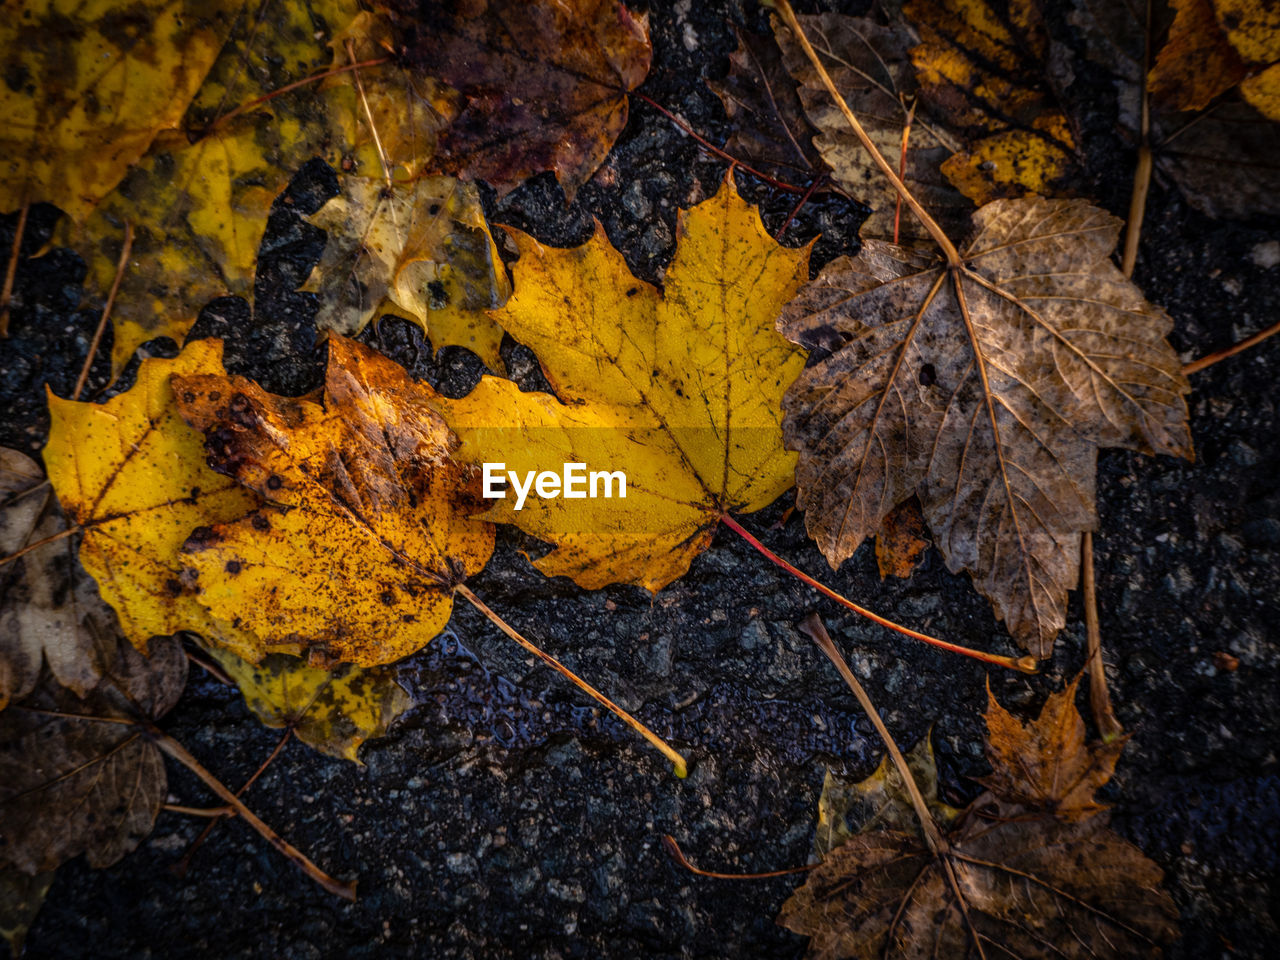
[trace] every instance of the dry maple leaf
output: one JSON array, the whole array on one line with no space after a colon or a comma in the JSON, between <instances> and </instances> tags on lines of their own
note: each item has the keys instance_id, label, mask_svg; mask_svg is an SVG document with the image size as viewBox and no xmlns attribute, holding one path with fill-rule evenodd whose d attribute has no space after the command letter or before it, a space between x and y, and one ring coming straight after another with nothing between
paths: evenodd
<instances>
[{"instance_id":1,"label":"dry maple leaf","mask_svg":"<svg viewBox=\"0 0 1280 960\"><path fill-rule=\"evenodd\" d=\"M422 6L409 0L395 0L396 22L402 31L408 66L444 80L462 94L463 106L441 138L432 168L468 179L485 179L504 195L526 178L541 171L554 171L569 201L599 166L627 122L627 92L640 84L648 72L651 54L646 17L633 15L617 0L495 0L482 4L451 2Z\"/></svg>"},{"instance_id":2,"label":"dry maple leaf","mask_svg":"<svg viewBox=\"0 0 1280 960\"><path fill-rule=\"evenodd\" d=\"M175 128L222 45L239 0L193 3L182 0L135 0L126 6L110 0L6 0L0 8L0 45L7 81L0 85L0 158L0 210L13 210L27 202L50 202L82 222L97 202L117 185L130 165L142 156L158 132Z\"/></svg>"},{"instance_id":3,"label":"dry maple leaf","mask_svg":"<svg viewBox=\"0 0 1280 960\"><path fill-rule=\"evenodd\" d=\"M1109 829L1092 792L1109 779L1114 756L1083 782L1072 808L1058 807L1058 816L1019 805L1023 785L999 777L965 812L936 804L934 773L917 746L908 764L928 804L929 825L921 823L900 777L892 782L885 763L863 783L836 792L830 780L824 790L816 842L822 861L783 906L778 923L811 938L808 956L818 958L934 958L1007 957L1094 960L1159 956L1160 946L1175 938L1177 909L1160 886L1163 872L1139 850ZM1070 697L1071 691L1052 700L1033 728L1083 725ZM989 755L996 740L1008 740L1003 710L993 701L988 717ZM1020 745L1023 760L1036 769L1052 762L1035 754L1044 741L1025 737ZM1000 792L1007 785L1016 786L1013 797Z\"/></svg>"},{"instance_id":4,"label":"dry maple leaf","mask_svg":"<svg viewBox=\"0 0 1280 960\"><path fill-rule=\"evenodd\" d=\"M113 308L112 370L117 376L141 343L163 335L181 343L206 302L223 295L251 296L257 255L273 200L302 165L317 155L337 163L350 147L344 135L355 123L339 107L354 111L355 105L307 84L242 111L250 102L324 70L332 60L326 34L346 25L358 10L354 0L316 0L307 4L280 3L248 6L177 129L161 137L81 229L65 228L61 240L80 252L89 269L85 286L105 293L114 281L126 221L134 226L134 242Z\"/></svg>"},{"instance_id":5,"label":"dry maple leaf","mask_svg":"<svg viewBox=\"0 0 1280 960\"><path fill-rule=\"evenodd\" d=\"M330 200L310 221L330 232L325 251L305 289L321 294L316 326L351 335L388 313L407 317L419 324L435 351L446 345L464 346L476 353L492 371L504 370L499 351L503 330L483 311L501 306L509 294L509 282L481 209L477 188L450 177L426 177L388 187L383 181L362 176L344 179L343 194Z\"/></svg>"},{"instance_id":6,"label":"dry maple leaf","mask_svg":"<svg viewBox=\"0 0 1280 960\"><path fill-rule=\"evenodd\" d=\"M205 435L210 462L266 501L252 514L191 533L182 557L193 573L199 600L217 619L237 622L260 638L254 648L234 651L253 662L272 651L305 654L315 667L344 661L366 666L389 663L421 648L445 626L452 610L454 587L483 568L493 550L493 526L466 516L480 505L473 471L449 459L456 440L429 404L436 396L428 385L414 382L402 367L349 339L333 336L323 396L277 397L241 377L177 375L171 381L184 417Z\"/></svg>"},{"instance_id":7,"label":"dry maple leaf","mask_svg":"<svg viewBox=\"0 0 1280 960\"><path fill-rule=\"evenodd\" d=\"M244 516L259 502L252 494L207 467L201 437L181 420L169 383L170 374L221 373L222 342L209 340L190 343L175 360L150 358L141 362L134 387L102 404L64 400L49 394L51 429L43 455L50 480L70 518L83 530L79 559L98 583L103 598L114 608L126 637L141 651L151 637L188 629L235 649L256 650L258 642L230 621L218 622L200 604L194 570L180 552L193 529Z\"/></svg>"},{"instance_id":8,"label":"dry maple leaf","mask_svg":"<svg viewBox=\"0 0 1280 960\"><path fill-rule=\"evenodd\" d=\"M986 717L988 732L986 751L994 772L981 782L996 796L1029 809L1049 812L1064 821L1084 819L1106 808L1092 799L1097 790L1110 780L1127 738L1122 737L1086 746L1084 723L1074 705L1078 677L1062 692L1049 696L1037 720L1025 725L1008 713L988 690L989 702Z\"/></svg>"},{"instance_id":9,"label":"dry maple leaf","mask_svg":"<svg viewBox=\"0 0 1280 960\"><path fill-rule=\"evenodd\" d=\"M908 122L908 103L919 93L909 55L919 36L904 22L882 25L870 19L829 13L798 18L800 23L844 98L861 118L868 133L887 157L900 158L903 132ZM797 83L807 116L820 133L815 142L835 180L848 195L871 207L872 213L860 231L866 237L893 238L896 218L902 240L919 239L926 235L919 221L908 213L897 219L897 196L845 122L791 30L776 18L773 29L787 68ZM919 109L910 128L904 179L913 193L945 226L963 222L973 205L947 181L940 169L961 147L962 139Z\"/></svg>"},{"instance_id":10,"label":"dry maple leaf","mask_svg":"<svg viewBox=\"0 0 1280 960\"><path fill-rule=\"evenodd\" d=\"M794 82L784 66L778 46L770 37L750 33L734 27L739 46L730 56L730 72L724 80L707 82L722 102L730 121L731 134L724 148L734 156L749 162L757 169L781 180L810 181L826 171L826 166L813 141L816 132L807 119Z\"/></svg>"},{"instance_id":11,"label":"dry maple leaf","mask_svg":"<svg viewBox=\"0 0 1280 960\"><path fill-rule=\"evenodd\" d=\"M290 729L299 739L325 754L359 763L358 748L367 740L381 736L395 719L411 705L411 699L388 669L341 665L332 671L313 668L298 658L280 654L268 656L256 665L210 645L206 650L238 685L250 710L267 727Z\"/></svg>"},{"instance_id":12,"label":"dry maple leaf","mask_svg":"<svg viewBox=\"0 0 1280 960\"><path fill-rule=\"evenodd\" d=\"M185 684L187 661L180 644L168 638L154 642L149 659L126 643L119 643L101 681L83 701L47 678L30 697L0 715L0 869L12 867L28 875L49 870L83 852L90 866L105 867L117 861L149 833L168 790L161 752L140 727L159 718L174 706Z\"/></svg>"},{"instance_id":13,"label":"dry maple leaf","mask_svg":"<svg viewBox=\"0 0 1280 960\"><path fill-rule=\"evenodd\" d=\"M1082 201L1032 199L996 201L974 215L975 233L953 269L934 255L868 240L857 258L835 260L784 309L778 327L791 341L832 352L801 375L784 397L786 443L801 454L795 478L808 529L834 568L847 558L897 504L916 494L949 569L967 571L1018 640L1036 657L1046 658L1065 619L1066 594L1078 579L1080 533L1096 524L1094 492L1096 451L1102 445L1192 456L1184 395L1190 390L1177 357L1164 338L1172 324L1109 260L1121 222Z\"/></svg>"},{"instance_id":14,"label":"dry maple leaf","mask_svg":"<svg viewBox=\"0 0 1280 960\"><path fill-rule=\"evenodd\" d=\"M769 504L792 484L793 459L782 447L778 407L783 391L804 365L804 356L771 330L771 319L807 277L808 251L783 248L767 235L755 210L742 201L729 177L715 197L681 214L676 251L661 290L634 278L599 226L590 242L569 250L549 248L517 230L509 230L522 255L514 268L514 295L495 317L514 337L534 350L558 395L521 392L513 382L486 377L466 398L436 402L463 442L458 455L470 463L501 462L521 475L580 461L591 471L624 471L626 499L531 499L517 512L512 496L496 502L485 518L514 524L557 547L534 564L547 575L567 575L588 589L623 581L656 591L684 573L694 557L708 546L724 512L751 512Z\"/></svg>"},{"instance_id":15,"label":"dry maple leaf","mask_svg":"<svg viewBox=\"0 0 1280 960\"><path fill-rule=\"evenodd\" d=\"M69 537L41 545L0 569L0 709L29 693L35 686L43 662L47 662L58 683L82 697L98 683L108 649L113 650L118 629L115 616L77 560L75 540ZM0 447L0 555L9 556L26 546L57 536L67 526L56 499L36 462L16 451Z\"/></svg>"}]
</instances>

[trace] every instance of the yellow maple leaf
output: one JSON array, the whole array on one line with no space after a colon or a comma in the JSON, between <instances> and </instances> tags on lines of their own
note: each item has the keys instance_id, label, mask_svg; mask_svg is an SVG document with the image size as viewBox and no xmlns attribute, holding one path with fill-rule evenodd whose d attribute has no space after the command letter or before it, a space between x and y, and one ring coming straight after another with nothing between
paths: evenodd
<instances>
[{"instance_id":1,"label":"yellow maple leaf","mask_svg":"<svg viewBox=\"0 0 1280 960\"><path fill-rule=\"evenodd\" d=\"M393 721L411 705L411 698L397 682L391 669L340 665L332 671L312 667L299 658L281 654L268 656L255 665L225 650L209 645L206 650L238 685L250 710L268 727L291 729L299 739L325 754L359 763L357 751L366 740L382 735Z\"/></svg>"},{"instance_id":2,"label":"yellow maple leaf","mask_svg":"<svg viewBox=\"0 0 1280 960\"><path fill-rule=\"evenodd\" d=\"M493 371L504 369L499 353L503 330L483 311L503 305L510 292L506 273L480 207L477 189L449 177L424 177L408 183L397 181L389 188L383 181L365 177L344 178L343 194L332 199L310 220L330 233L326 249L306 288L321 293L316 326L351 335L385 314L401 315L419 324L435 351L448 344L472 349Z\"/></svg>"},{"instance_id":3,"label":"yellow maple leaf","mask_svg":"<svg viewBox=\"0 0 1280 960\"><path fill-rule=\"evenodd\" d=\"M158 138L149 151L79 231L68 230L61 239L82 254L89 268L86 287L106 292L114 279L126 221L135 225L135 239L113 310L113 372L118 375L140 343L166 335L180 344L203 306L220 295L250 296L257 253L273 200L297 170L314 155L337 161L344 148L340 124L331 118L329 104L313 85L305 85L238 113L253 101L324 70L332 59L323 31L343 26L357 13L354 0L323 0L309 5L279 4L267 9L266 20L246 15L218 58L185 117L184 130Z\"/></svg>"},{"instance_id":4,"label":"yellow maple leaf","mask_svg":"<svg viewBox=\"0 0 1280 960\"><path fill-rule=\"evenodd\" d=\"M151 637L186 630L196 631L233 649L257 649L247 633L234 624L234 616L218 622L199 602L194 572L180 551L194 530L245 515L257 502L256 496L207 467L201 437L184 423L175 406L169 375L221 372L222 344L215 340L192 342L176 359L144 359L134 387L103 404L64 400L50 393L51 432L43 455L50 480L70 518L84 530L79 559L97 581L103 598L115 609L126 637L144 652Z\"/></svg>"},{"instance_id":5,"label":"yellow maple leaf","mask_svg":"<svg viewBox=\"0 0 1280 960\"><path fill-rule=\"evenodd\" d=\"M272 651L306 654L313 667L349 661L365 667L392 662L421 648L445 626L451 613L455 587L484 567L493 548L493 526L466 515L476 508L472 471L449 460L454 437L428 404L435 394L428 385L414 382L400 366L353 341L336 336L330 339L330 359L323 396L296 398L276 397L244 378L215 375L174 376L174 389L185 419L206 434L209 456L221 469L266 500L261 509L189 538L184 559L200 586L199 600L219 620L237 620L262 639L256 649L234 651L253 662Z\"/></svg>"},{"instance_id":6,"label":"yellow maple leaf","mask_svg":"<svg viewBox=\"0 0 1280 960\"><path fill-rule=\"evenodd\" d=\"M77 222L85 220L95 204L118 184L129 166L143 155L158 132L176 127L217 55L240 0L193 3L188 0L137 0L127 6L105 0L6 0L0 8L0 48L4 56L6 83L0 85L0 158L0 210L13 210L24 202L52 202Z\"/></svg>"},{"instance_id":7,"label":"yellow maple leaf","mask_svg":"<svg viewBox=\"0 0 1280 960\"><path fill-rule=\"evenodd\" d=\"M787 344L774 330L774 318L807 277L808 251L783 248L773 241L728 178L715 197L681 214L677 249L661 290L634 278L599 226L590 242L571 250L548 248L518 230L509 231L519 248L513 297L495 317L516 339L534 349L559 396L521 392L512 382L487 376L467 398L436 402L463 442L458 455L471 463L500 462L516 472L560 470L563 463L584 463L591 472L625 472L626 498L531 499L517 512L512 496L499 501L484 517L517 526L557 547L535 565L547 575L568 575L587 589L624 581L656 590L680 576L706 546L725 511L750 512L767 505L791 485L795 458L783 449L779 422L781 395L803 367L805 353Z\"/></svg>"}]
</instances>

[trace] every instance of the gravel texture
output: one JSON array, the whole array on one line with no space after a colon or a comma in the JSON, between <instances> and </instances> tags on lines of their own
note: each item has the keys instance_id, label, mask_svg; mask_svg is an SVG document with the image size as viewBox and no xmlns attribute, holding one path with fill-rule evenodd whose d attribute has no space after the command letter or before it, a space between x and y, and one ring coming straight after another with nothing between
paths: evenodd
<instances>
[{"instance_id":1,"label":"gravel texture","mask_svg":"<svg viewBox=\"0 0 1280 960\"><path fill-rule=\"evenodd\" d=\"M986 670L892 635L821 600L724 529L687 575L655 596L625 586L590 593L534 572L523 554L546 548L505 529L491 564L471 586L515 625L667 736L691 758L689 779L677 781L662 758L467 609L459 608L449 630L401 668L416 705L356 766L291 743L246 798L261 816L337 877L359 879L360 900L349 906L320 891L238 821L219 826L181 879L169 870L205 823L163 812L150 839L112 869L93 871L77 860L61 869L27 943L31 957L793 957L805 944L772 922L795 880L719 881L694 877L669 861L659 837L670 832L700 866L727 871L763 871L806 862L824 764L867 775L882 749L848 691L795 625L820 610L901 745L933 732L946 799L960 804L977 792ZM1100 456L1097 580L1112 697L1132 739L1108 792L1116 827L1159 862L1180 910L1183 936L1172 957L1274 957L1280 836L1280 631L1280 435L1275 384L1280 338L1194 376L1190 404L1196 463L1110 451ZM676 212L714 193L727 168L647 105L633 99L630 124L602 171L569 208L549 175L530 181L487 212L554 245L582 243L597 216L637 276L658 282L674 248ZM1136 281L1175 317L1174 345L1187 360L1269 325L1280 312L1278 224L1211 222L1158 179L1152 188ZM278 203L262 251L254 306L231 298L208 305L193 334L225 337L228 366L278 392L299 393L318 385L325 349L315 345L313 296L297 292L325 237L300 219L337 188L331 172L312 164ZM47 428L42 384L68 395L96 321L96 304L81 304L82 264L57 249L21 267L10 338L0 343L0 443L37 450ZM933 550L912 580L881 583L868 545L834 574L808 540L789 496L744 522L777 552L879 612L961 643L1012 654L1012 643L967 579L949 574ZM651 4L654 68L642 90L717 143L726 136L724 112L703 81L726 71L733 23L767 26L753 2ZM246 779L278 739L248 716L238 694L199 673L164 726L230 785ZM1092 177L1080 190L1120 216L1126 212L1133 150L1116 128L1115 91L1083 61L1068 92ZM477 359L453 348L433 359L415 328L394 319L362 336L447 392L463 394L481 373ZM1053 659L1037 679L993 672L990 686L1007 705L1029 712L1083 667L1083 628L1077 598ZM843 199L809 204L787 232L787 243L817 242L814 269L849 246L863 212ZM776 230L795 200L740 174L740 188ZM173 768L169 787L177 803L213 802L193 776ZM509 371L528 387L540 379L531 353L507 342ZM48 238L53 211L36 210L28 233L31 250ZM1078 39L1051 17L1067 52ZM100 358L90 389L103 387L107 366ZM0 249L11 243L13 217L0 229Z\"/></svg>"}]
</instances>

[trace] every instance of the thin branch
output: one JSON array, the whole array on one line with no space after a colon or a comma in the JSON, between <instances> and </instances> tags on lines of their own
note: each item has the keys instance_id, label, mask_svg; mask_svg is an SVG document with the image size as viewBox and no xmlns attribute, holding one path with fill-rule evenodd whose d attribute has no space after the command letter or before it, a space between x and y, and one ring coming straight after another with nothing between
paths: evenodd
<instances>
[{"instance_id":1,"label":"thin branch","mask_svg":"<svg viewBox=\"0 0 1280 960\"><path fill-rule=\"evenodd\" d=\"M389 62L390 56L376 59L352 63L300 79L247 102L217 119L205 127L201 135L206 136L236 117L260 105L300 87L321 81L329 77L367 67L375 66Z\"/></svg>"},{"instance_id":2,"label":"thin branch","mask_svg":"<svg viewBox=\"0 0 1280 960\"><path fill-rule=\"evenodd\" d=\"M871 139L840 93L804 32L787 0L776 0L777 8L800 43L806 55L815 68L820 79L847 122L874 162L941 249L950 267L958 267L963 261L956 248L939 225L915 198Z\"/></svg>"},{"instance_id":3,"label":"thin branch","mask_svg":"<svg viewBox=\"0 0 1280 960\"><path fill-rule=\"evenodd\" d=\"M1123 728L1115 716L1109 695L1102 652L1099 620L1097 610L1092 532L1084 531L1081 544L1083 600L1086 627L1090 701L1091 709L1095 723L1104 741L1111 741L1122 732Z\"/></svg>"},{"instance_id":4,"label":"thin branch","mask_svg":"<svg viewBox=\"0 0 1280 960\"><path fill-rule=\"evenodd\" d=\"M878 615L848 599L797 568L776 554L745 529L730 514L725 514L720 518L726 526L738 534L765 557L826 597L862 616L888 629L947 651L970 657L986 663L1030 674L1038 673L1037 660L1030 655L1018 659L976 650L936 638L905 627Z\"/></svg>"},{"instance_id":5,"label":"thin branch","mask_svg":"<svg viewBox=\"0 0 1280 960\"><path fill-rule=\"evenodd\" d=\"M695 875L715 879L738 880L747 880L766 879L806 872L815 868L818 864L813 864L767 872L734 874L706 871L695 866L687 858L672 835L663 835L662 841L669 855L681 866Z\"/></svg>"},{"instance_id":6,"label":"thin branch","mask_svg":"<svg viewBox=\"0 0 1280 960\"><path fill-rule=\"evenodd\" d=\"M229 806L206 808L200 808L174 804L166 803L161 806L166 811L191 816L211 819L216 823L220 818L236 815L235 809ZM204 837L212 828L212 822L200 836Z\"/></svg>"},{"instance_id":7,"label":"thin branch","mask_svg":"<svg viewBox=\"0 0 1280 960\"><path fill-rule=\"evenodd\" d=\"M831 661L852 691L883 741L907 789L915 812L920 823L931 852L936 855L947 850L947 845L932 816L906 761L866 692L836 647L820 618L816 613L811 613L801 625L801 629L811 637L819 648Z\"/></svg>"},{"instance_id":8,"label":"thin branch","mask_svg":"<svg viewBox=\"0 0 1280 960\"><path fill-rule=\"evenodd\" d=\"M7 337L8 331L10 301L16 277L16 271L28 216L30 205L29 200L24 199L19 211L10 257L7 266L2 289L0 289L0 337Z\"/></svg>"},{"instance_id":9,"label":"thin branch","mask_svg":"<svg viewBox=\"0 0 1280 960\"><path fill-rule=\"evenodd\" d=\"M716 155L776 188L790 193L801 194L805 192L803 188L776 179L744 163L700 135L684 121L648 96L633 90L632 95L656 109L704 148Z\"/></svg>"},{"instance_id":10,"label":"thin branch","mask_svg":"<svg viewBox=\"0 0 1280 960\"><path fill-rule=\"evenodd\" d=\"M45 545L72 536L82 529L77 525L73 525L57 533L25 546L19 550L0 559L0 567L5 565Z\"/></svg>"},{"instance_id":11,"label":"thin branch","mask_svg":"<svg viewBox=\"0 0 1280 960\"><path fill-rule=\"evenodd\" d=\"M1199 372L1219 362L1242 352L1280 332L1280 321L1271 326L1247 338L1228 348L1214 352L1189 363L1183 367L1182 372L1187 375Z\"/></svg>"},{"instance_id":12,"label":"thin branch","mask_svg":"<svg viewBox=\"0 0 1280 960\"><path fill-rule=\"evenodd\" d=\"M391 190L394 185L392 171L377 128L366 94L362 79L358 69L353 68L352 73L364 112L366 116L383 171L387 189ZM353 38L347 38L346 45L349 57L354 62L356 58Z\"/></svg>"},{"instance_id":13,"label":"thin branch","mask_svg":"<svg viewBox=\"0 0 1280 960\"><path fill-rule=\"evenodd\" d=\"M101 314L100 319L91 342L71 397L73 401L79 400L89 374L129 260L134 238L134 229L131 222L126 221L124 237L115 275Z\"/></svg>"},{"instance_id":14,"label":"thin branch","mask_svg":"<svg viewBox=\"0 0 1280 960\"><path fill-rule=\"evenodd\" d=\"M465 585L459 584L454 589L515 642L561 674L624 721L666 756L674 764L676 776L682 779L687 776L687 765L685 759L645 725L553 657L539 648L520 634L495 612L486 605Z\"/></svg>"},{"instance_id":15,"label":"thin branch","mask_svg":"<svg viewBox=\"0 0 1280 960\"><path fill-rule=\"evenodd\" d=\"M828 179L827 174L823 173L813 179L808 188L790 212L774 236L775 242L781 242L782 237L789 226L802 209L809 201L813 195Z\"/></svg>"},{"instance_id":16,"label":"thin branch","mask_svg":"<svg viewBox=\"0 0 1280 960\"><path fill-rule=\"evenodd\" d=\"M913 100L907 114L902 133L901 142L901 149L898 174L901 180L905 183L905 177L908 155L909 136L913 121L917 101ZM902 197L900 193L895 200L893 243L898 244L900 235L900 222L902 203Z\"/></svg>"},{"instance_id":17,"label":"thin branch","mask_svg":"<svg viewBox=\"0 0 1280 960\"><path fill-rule=\"evenodd\" d=\"M282 838L246 806L223 784L191 755L182 744L152 724L148 724L146 729L159 748L190 770L222 799L235 810L238 815L274 847L328 892L354 903L356 895L356 884L339 881L331 877L298 850Z\"/></svg>"},{"instance_id":18,"label":"thin branch","mask_svg":"<svg viewBox=\"0 0 1280 960\"><path fill-rule=\"evenodd\" d=\"M1139 148L1135 171L1122 260L1122 270L1126 277L1131 277L1135 266L1152 172L1152 153L1150 139L1149 94L1146 81L1150 68L1150 54L1152 23L1152 0L1147 0L1145 7L1145 19L1143 45L1143 68L1140 83L1140 100L1141 104Z\"/></svg>"}]
</instances>

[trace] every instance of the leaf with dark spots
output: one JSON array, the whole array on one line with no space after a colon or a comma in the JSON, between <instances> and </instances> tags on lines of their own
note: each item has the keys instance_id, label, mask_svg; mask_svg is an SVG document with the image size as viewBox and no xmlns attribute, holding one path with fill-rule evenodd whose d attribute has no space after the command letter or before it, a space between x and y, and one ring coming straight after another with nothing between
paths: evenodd
<instances>
[{"instance_id":1,"label":"leaf with dark spots","mask_svg":"<svg viewBox=\"0 0 1280 960\"><path fill-rule=\"evenodd\" d=\"M443 80L461 93L465 104L441 137L431 168L467 179L485 179L503 195L534 173L553 170L569 201L599 166L627 122L628 92L644 81L652 55L646 17L634 15L617 0L495 0L483 4L447 2L422 6L410 0L395 0L396 22L403 34L407 65Z\"/></svg>"},{"instance_id":2,"label":"leaf with dark spots","mask_svg":"<svg viewBox=\"0 0 1280 960\"><path fill-rule=\"evenodd\" d=\"M155 641L148 658L126 643L117 644L101 681L83 700L47 676L29 697L0 715L0 869L14 868L29 875L49 870L82 853L93 867L109 866L135 847L149 833L168 790L161 750L148 737L142 726L163 716L176 702L185 684L187 661L179 643L167 638Z\"/></svg>"},{"instance_id":3,"label":"leaf with dark spots","mask_svg":"<svg viewBox=\"0 0 1280 960\"><path fill-rule=\"evenodd\" d=\"M468 515L479 508L477 476L450 459L456 440L429 405L436 397L430 386L414 382L400 366L355 342L334 335L329 342L329 363L323 395L301 398L277 397L243 378L207 375L173 377L184 418L207 436L209 457L238 483L271 501L249 516L213 526L213 536L193 545L185 557L202 585L198 599L215 619L236 619L258 639L256 646L234 652L255 663L270 651L305 655L313 668L345 662L368 666L392 662L424 646L449 620L456 583L482 570L493 548L493 527ZM232 396L242 409L232 417L213 397ZM408 610L418 619L411 623L391 614ZM382 597L392 594L390 609Z\"/></svg>"},{"instance_id":4,"label":"leaf with dark spots","mask_svg":"<svg viewBox=\"0 0 1280 960\"><path fill-rule=\"evenodd\" d=\"M785 308L778 326L791 341L809 346L811 331L838 330L846 344L802 374L784 397L786 443L801 454L795 478L808 529L834 568L849 557L899 503L918 495L935 543L953 571L966 570L1020 643L1038 658L1046 658L1065 619L1067 592L1078 580L1080 532L1095 527L1095 459L1099 446L1192 456L1185 397L1190 388L1166 336L1172 324L1110 261L1120 221L1081 201L1030 199L991 202L974 215L976 231L955 269L926 254L867 240L857 258L835 260Z\"/></svg>"}]
</instances>

